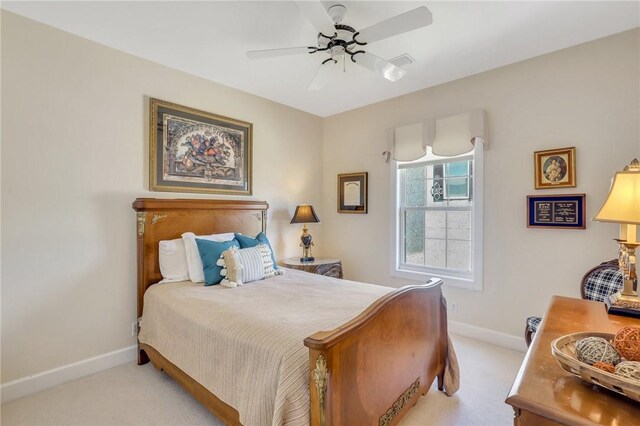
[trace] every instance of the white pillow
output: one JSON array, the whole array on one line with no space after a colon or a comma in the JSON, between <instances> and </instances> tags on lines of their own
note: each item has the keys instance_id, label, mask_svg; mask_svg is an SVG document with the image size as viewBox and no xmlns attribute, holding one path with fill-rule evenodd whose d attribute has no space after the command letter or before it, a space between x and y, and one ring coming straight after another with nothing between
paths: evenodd
<instances>
[{"instance_id":1,"label":"white pillow","mask_svg":"<svg viewBox=\"0 0 640 426\"><path fill-rule=\"evenodd\" d=\"M160 283L176 282L181 281L187 281L190 279L187 266L185 247L183 240L180 237L179 239L169 240L161 240L159 243L159 266L163 278Z\"/></svg>"},{"instance_id":2,"label":"white pillow","mask_svg":"<svg viewBox=\"0 0 640 426\"><path fill-rule=\"evenodd\" d=\"M273 277L277 275L282 275L285 273L283 269L273 269L272 253L268 245L260 244L254 247L241 249L236 247L232 247L223 252L217 264L222 267L221 274L224 277L220 284L226 287L232 287L241 286L246 283Z\"/></svg>"},{"instance_id":3,"label":"white pillow","mask_svg":"<svg viewBox=\"0 0 640 426\"><path fill-rule=\"evenodd\" d=\"M196 236L193 232L188 232L181 235L184 243L188 273L190 280L195 283L204 282L204 275L202 262L195 239L197 238L207 240L221 242L229 241L234 239L234 233L213 234L205 236Z\"/></svg>"}]
</instances>

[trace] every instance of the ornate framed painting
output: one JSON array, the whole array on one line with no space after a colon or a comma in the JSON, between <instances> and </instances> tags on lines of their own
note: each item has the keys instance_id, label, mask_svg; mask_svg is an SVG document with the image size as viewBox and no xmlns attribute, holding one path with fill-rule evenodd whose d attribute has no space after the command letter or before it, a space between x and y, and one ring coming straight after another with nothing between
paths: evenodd
<instances>
[{"instance_id":1,"label":"ornate framed painting","mask_svg":"<svg viewBox=\"0 0 640 426\"><path fill-rule=\"evenodd\" d=\"M535 189L542 189L566 187L576 187L575 148L574 146L569 148L565 148L541 151L534 152L535 185Z\"/></svg>"},{"instance_id":2,"label":"ornate framed painting","mask_svg":"<svg viewBox=\"0 0 640 426\"><path fill-rule=\"evenodd\" d=\"M150 190L170 192L192 192L237 195L252 195L252 124L250 123L151 98L150 103Z\"/></svg>"},{"instance_id":3,"label":"ornate framed painting","mask_svg":"<svg viewBox=\"0 0 640 426\"><path fill-rule=\"evenodd\" d=\"M368 190L367 188L368 172L362 172L358 173L338 174L338 185L337 192L338 196L337 205L337 209L338 213L347 213L366 214L368 210Z\"/></svg>"}]
</instances>

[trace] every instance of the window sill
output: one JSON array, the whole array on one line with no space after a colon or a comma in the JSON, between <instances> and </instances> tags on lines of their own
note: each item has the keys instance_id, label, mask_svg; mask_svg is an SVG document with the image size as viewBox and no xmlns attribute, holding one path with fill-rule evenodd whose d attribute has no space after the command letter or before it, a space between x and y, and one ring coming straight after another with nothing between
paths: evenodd
<instances>
[{"instance_id":1,"label":"window sill","mask_svg":"<svg viewBox=\"0 0 640 426\"><path fill-rule=\"evenodd\" d=\"M445 286L460 288L476 291L482 291L482 283L477 280L449 276L445 274L441 274L421 272L417 271L392 268L390 275L393 277L406 279L416 281L424 282L431 278L439 278L443 280Z\"/></svg>"}]
</instances>

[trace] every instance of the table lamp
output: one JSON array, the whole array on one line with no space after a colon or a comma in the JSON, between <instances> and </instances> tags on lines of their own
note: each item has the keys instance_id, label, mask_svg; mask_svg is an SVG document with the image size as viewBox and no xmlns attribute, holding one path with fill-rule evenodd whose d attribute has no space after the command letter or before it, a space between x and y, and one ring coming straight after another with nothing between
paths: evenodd
<instances>
[{"instance_id":1,"label":"table lamp","mask_svg":"<svg viewBox=\"0 0 640 426\"><path fill-rule=\"evenodd\" d=\"M619 300L634 303L640 303L640 298L634 288L636 281L636 257L635 250L640 245L637 241L637 226L640 222L640 162L635 158L629 166L625 167L624 171L616 173L607 198L594 220L604 222L620 223L620 235L616 240L619 244L619 265L624 278L624 285Z\"/></svg>"},{"instance_id":2,"label":"table lamp","mask_svg":"<svg viewBox=\"0 0 640 426\"><path fill-rule=\"evenodd\" d=\"M297 223L303 223L303 232L301 236L301 243L300 245L303 249L303 254L299 261L303 262L311 262L315 260L311 253L311 246L314 245L312 241L312 237L308 232L307 223L319 223L320 221L313 208L311 205L304 204L296 207L294 215L290 223L292 224Z\"/></svg>"}]
</instances>

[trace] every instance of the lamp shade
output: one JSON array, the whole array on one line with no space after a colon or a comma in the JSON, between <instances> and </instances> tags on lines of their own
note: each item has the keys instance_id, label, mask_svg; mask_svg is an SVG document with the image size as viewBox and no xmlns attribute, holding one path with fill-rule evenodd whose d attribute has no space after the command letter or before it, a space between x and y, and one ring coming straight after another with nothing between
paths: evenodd
<instances>
[{"instance_id":1,"label":"lamp shade","mask_svg":"<svg viewBox=\"0 0 640 426\"><path fill-rule=\"evenodd\" d=\"M292 224L299 223L319 223L320 221L313 208L312 205L303 204L296 207L294 215L290 223Z\"/></svg>"},{"instance_id":2,"label":"lamp shade","mask_svg":"<svg viewBox=\"0 0 640 426\"><path fill-rule=\"evenodd\" d=\"M640 171L625 171L616 173L607 198L600 210L594 218L595 221L631 224L640 224Z\"/></svg>"}]
</instances>

